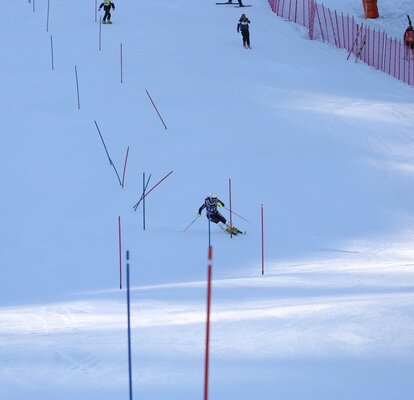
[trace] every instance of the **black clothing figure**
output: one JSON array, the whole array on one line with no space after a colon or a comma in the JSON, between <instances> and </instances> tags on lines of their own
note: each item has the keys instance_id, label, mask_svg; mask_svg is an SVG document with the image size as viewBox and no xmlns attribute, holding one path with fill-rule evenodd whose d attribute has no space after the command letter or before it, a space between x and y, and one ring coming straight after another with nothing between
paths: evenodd
<instances>
[{"instance_id":1,"label":"black clothing figure","mask_svg":"<svg viewBox=\"0 0 414 400\"><path fill-rule=\"evenodd\" d=\"M216 194L210 194L204 201L203 205L199 208L198 212L198 216L200 216L203 209L206 208L206 216L210 221L219 225L224 230L228 227L226 222L227 222L223 215L219 214L217 207L223 207L225 206L223 202L217 198Z\"/></svg>"},{"instance_id":2,"label":"black clothing figure","mask_svg":"<svg viewBox=\"0 0 414 400\"><path fill-rule=\"evenodd\" d=\"M245 16L247 15L243 14L242 15L237 26L237 32L241 32L243 40L243 46L246 48L250 48L250 41L249 26L250 20Z\"/></svg>"},{"instance_id":3,"label":"black clothing figure","mask_svg":"<svg viewBox=\"0 0 414 400\"><path fill-rule=\"evenodd\" d=\"M109 0L105 0L104 2L100 4L99 9L100 11L103 6L105 13L102 21L105 25L106 24L108 20L108 23L113 23L110 21L111 17L111 12L110 14L111 6L115 11L115 4L113 3Z\"/></svg>"},{"instance_id":4,"label":"black clothing figure","mask_svg":"<svg viewBox=\"0 0 414 400\"><path fill-rule=\"evenodd\" d=\"M223 215L218 212L217 207L225 207L225 204L220 200L219 200L215 194L211 193L204 201L204 202L198 211L197 218L201 217L201 213L204 208L206 209L206 215L209 220L214 223L218 224L219 227L227 232L235 235L244 233L234 226L230 227Z\"/></svg>"}]
</instances>

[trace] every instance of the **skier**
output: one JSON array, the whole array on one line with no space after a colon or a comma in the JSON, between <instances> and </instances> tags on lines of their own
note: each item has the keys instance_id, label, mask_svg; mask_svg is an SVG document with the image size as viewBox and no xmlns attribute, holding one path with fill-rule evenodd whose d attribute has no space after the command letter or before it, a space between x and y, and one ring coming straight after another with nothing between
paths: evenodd
<instances>
[{"instance_id":1,"label":"skier","mask_svg":"<svg viewBox=\"0 0 414 400\"><path fill-rule=\"evenodd\" d=\"M249 26L250 20L245 16L247 15L243 14L242 15L237 26L237 32L241 32L243 39L243 45L246 49L249 48L250 50L250 41Z\"/></svg>"},{"instance_id":2,"label":"skier","mask_svg":"<svg viewBox=\"0 0 414 400\"><path fill-rule=\"evenodd\" d=\"M244 6L241 0L238 0L239 7L244 7ZM228 3L231 4L232 4L232 0L229 0Z\"/></svg>"},{"instance_id":3,"label":"skier","mask_svg":"<svg viewBox=\"0 0 414 400\"><path fill-rule=\"evenodd\" d=\"M111 20L111 12L110 14L111 6L114 11L115 9L115 4L110 0L104 0L104 2L100 4L99 9L100 11L103 6L105 12L102 22L104 24L109 23L107 24L112 24Z\"/></svg>"},{"instance_id":4,"label":"skier","mask_svg":"<svg viewBox=\"0 0 414 400\"><path fill-rule=\"evenodd\" d=\"M211 192L205 200L203 204L198 211L197 218L199 218L203 209L206 208L206 215L208 219L212 222L217 224L221 229L225 230L230 234L230 226L227 222L223 215L218 212L217 207L223 207L226 205L222 201L218 199L217 195ZM234 227L232 227L232 234L236 235L243 232Z\"/></svg>"},{"instance_id":5,"label":"skier","mask_svg":"<svg viewBox=\"0 0 414 400\"><path fill-rule=\"evenodd\" d=\"M404 36L404 41L405 45L411 49L413 49L414 47L414 30L412 26L410 24L405 31Z\"/></svg>"}]
</instances>

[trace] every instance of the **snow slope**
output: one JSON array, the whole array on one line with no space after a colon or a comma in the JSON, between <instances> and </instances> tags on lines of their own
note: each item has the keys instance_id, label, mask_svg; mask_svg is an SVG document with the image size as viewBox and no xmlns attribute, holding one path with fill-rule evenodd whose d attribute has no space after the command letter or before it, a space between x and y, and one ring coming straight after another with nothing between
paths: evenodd
<instances>
[{"instance_id":1,"label":"snow slope","mask_svg":"<svg viewBox=\"0 0 414 400\"><path fill-rule=\"evenodd\" d=\"M402 39L403 34L408 24L407 14L412 17L413 12L412 2L405 0L401 1L387 0L377 1L377 5L379 14L379 18L375 19L365 19L363 4L362 0L324 0L322 3L329 8L336 10L345 14L353 15L361 22L374 28L386 31L388 36L392 36L398 39Z\"/></svg>"},{"instance_id":2,"label":"snow slope","mask_svg":"<svg viewBox=\"0 0 414 400\"><path fill-rule=\"evenodd\" d=\"M233 180L233 209L253 223L234 217L234 224L249 234L231 239L213 225L214 269L210 398L269 399L409 399L413 388L410 371L413 366L413 201L412 125L414 117L411 88L363 65L345 61L347 54L323 43L307 40L306 30L275 17L265 1L257 1L245 11L251 20L252 51L243 49L236 27L240 9L186 0L116 3L112 26L102 26L102 51L98 49L99 24L94 21L94 4L75 0L69 5L51 1L49 29L46 33L47 2L38 0L35 7L23 0L3 4L6 19L0 27L3 47L1 111L3 124L0 164L2 175L0 261L0 399L114 399L128 396L125 290L119 290L118 239L118 215L122 222L123 248L131 251L134 396L147 399L190 399L202 397L208 228L204 215L184 233L207 193L214 190L228 204L228 178ZM147 230L142 230L141 207L135 214L132 208L142 193L142 173L152 174L150 187L171 171L175 172L147 197ZM125 189L120 189L94 125L96 119L116 167L122 171L126 148L130 147ZM266 273L261 277L260 204L265 209ZM144 90L149 91L168 126L165 131ZM51 69L49 35L53 35L55 70ZM348 0L339 11L355 10L360 2ZM78 72L81 108L77 109L75 64ZM123 47L124 83L120 83L120 43ZM399 2L402 18L410 12ZM333 8L340 3L332 0L325 4ZM390 16L374 22L387 24Z\"/></svg>"}]
</instances>

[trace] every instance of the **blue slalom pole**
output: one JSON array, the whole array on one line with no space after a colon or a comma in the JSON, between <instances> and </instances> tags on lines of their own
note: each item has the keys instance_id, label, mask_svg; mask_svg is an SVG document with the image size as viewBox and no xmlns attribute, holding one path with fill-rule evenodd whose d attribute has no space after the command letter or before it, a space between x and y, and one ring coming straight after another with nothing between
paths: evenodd
<instances>
[{"instance_id":1,"label":"blue slalom pole","mask_svg":"<svg viewBox=\"0 0 414 400\"><path fill-rule=\"evenodd\" d=\"M54 61L53 46L53 39L51 34L50 38L51 48L51 60L52 70L54 70Z\"/></svg>"},{"instance_id":2,"label":"blue slalom pole","mask_svg":"<svg viewBox=\"0 0 414 400\"><path fill-rule=\"evenodd\" d=\"M129 372L129 399L131 400L133 399L132 390L132 369L131 348L131 334L130 313L130 285L129 264L129 251L127 251L126 253L127 265L126 263L127 269L127 303L128 325L128 350Z\"/></svg>"},{"instance_id":3,"label":"blue slalom pole","mask_svg":"<svg viewBox=\"0 0 414 400\"><path fill-rule=\"evenodd\" d=\"M48 0L47 7L47 21L46 30L48 33L49 25L49 14L50 4L50 0Z\"/></svg>"},{"instance_id":4,"label":"blue slalom pole","mask_svg":"<svg viewBox=\"0 0 414 400\"><path fill-rule=\"evenodd\" d=\"M78 109L80 109L80 103L79 86L77 70L77 66L75 64L75 75L76 79L77 95L78 105Z\"/></svg>"}]
</instances>

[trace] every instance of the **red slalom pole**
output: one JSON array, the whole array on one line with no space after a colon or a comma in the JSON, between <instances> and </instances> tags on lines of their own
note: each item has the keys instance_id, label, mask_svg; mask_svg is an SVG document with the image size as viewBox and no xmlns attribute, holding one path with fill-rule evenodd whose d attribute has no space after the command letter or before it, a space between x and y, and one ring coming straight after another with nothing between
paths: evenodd
<instances>
[{"instance_id":1,"label":"red slalom pole","mask_svg":"<svg viewBox=\"0 0 414 400\"><path fill-rule=\"evenodd\" d=\"M232 199L231 184L231 180L229 177L229 196L230 214L230 238L232 238L232 226L233 228L232 221Z\"/></svg>"},{"instance_id":2,"label":"red slalom pole","mask_svg":"<svg viewBox=\"0 0 414 400\"><path fill-rule=\"evenodd\" d=\"M129 151L129 145L127 148L125 159L123 173L122 181L121 185L122 189L124 186L125 176L127 163Z\"/></svg>"},{"instance_id":3,"label":"red slalom pole","mask_svg":"<svg viewBox=\"0 0 414 400\"><path fill-rule=\"evenodd\" d=\"M159 117L161 121L165 128L166 130L167 128L167 127L158 110L147 89L145 89L148 96L151 102Z\"/></svg>"},{"instance_id":4,"label":"red slalom pole","mask_svg":"<svg viewBox=\"0 0 414 400\"><path fill-rule=\"evenodd\" d=\"M213 251L212 246L209 246L208 257L209 261L208 270L208 275L207 298L207 308L206 331L206 339L205 360L204 383L204 400L208 400L209 373L209 354L210 332L210 323L211 301L211 292L212 270L212 253Z\"/></svg>"},{"instance_id":5,"label":"red slalom pole","mask_svg":"<svg viewBox=\"0 0 414 400\"><path fill-rule=\"evenodd\" d=\"M120 289L122 289L122 248L121 229L121 219L119 215L118 218L118 227L119 245L119 256L120 274Z\"/></svg>"},{"instance_id":6,"label":"red slalom pole","mask_svg":"<svg viewBox=\"0 0 414 400\"><path fill-rule=\"evenodd\" d=\"M262 246L262 275L264 275L264 212L263 203L261 206L261 228Z\"/></svg>"}]
</instances>

